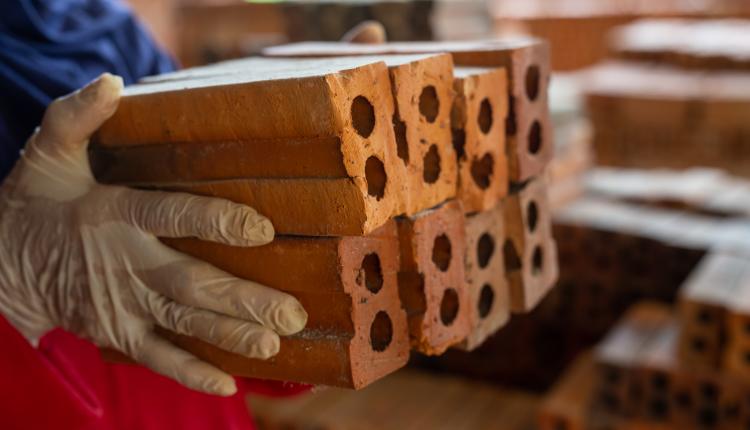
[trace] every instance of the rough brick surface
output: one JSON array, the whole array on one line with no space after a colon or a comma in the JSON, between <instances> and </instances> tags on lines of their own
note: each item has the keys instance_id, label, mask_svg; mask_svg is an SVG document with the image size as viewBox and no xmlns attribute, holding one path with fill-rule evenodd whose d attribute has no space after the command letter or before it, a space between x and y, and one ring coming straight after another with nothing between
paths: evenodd
<instances>
[{"instance_id":1,"label":"rough brick surface","mask_svg":"<svg viewBox=\"0 0 750 430\"><path fill-rule=\"evenodd\" d=\"M502 247L505 240L502 205L498 204L494 209L466 216L466 225L465 278L469 291L469 316L471 331L467 337L459 346L463 349L472 350L482 344L484 340L506 324L510 316L510 301L507 281L505 277L503 253Z\"/></svg>"},{"instance_id":2,"label":"rough brick surface","mask_svg":"<svg viewBox=\"0 0 750 430\"><path fill-rule=\"evenodd\" d=\"M508 89L509 111L506 128L509 174L512 181L521 182L538 175L553 156L553 138L549 117L547 91L550 73L548 44L542 40L530 38L509 38L496 40L461 42L427 42L391 43L379 45L361 45L330 42L307 42L267 48L263 55L283 57L326 57L344 55L369 55L444 52L451 52L456 66L505 67L508 73Z\"/></svg>"},{"instance_id":3,"label":"rough brick surface","mask_svg":"<svg viewBox=\"0 0 750 430\"><path fill-rule=\"evenodd\" d=\"M398 242L395 223L390 222L371 235L362 237L316 238L280 237L268 245L248 248L233 247L190 239L162 239L165 243L178 250L202 259L238 277L249 279L291 294L299 300L309 314L308 324L300 334L282 338L279 355L267 360L249 359L224 351L193 338L167 334L171 340L200 357L235 375L268 379L286 380L351 388L360 388L403 366L408 359L409 343L406 316L399 302L397 281L398 263Z\"/></svg>"},{"instance_id":4,"label":"rough brick surface","mask_svg":"<svg viewBox=\"0 0 750 430\"><path fill-rule=\"evenodd\" d=\"M97 178L103 181L170 189L177 183L188 189L204 181L211 181L209 185L197 185L198 189L211 188L210 194L259 205L261 213L271 218L279 233L307 235L346 235L365 234L379 227L404 204L405 184L391 124L393 105L388 72L384 65L360 59L316 61L248 59L204 68L182 71L153 82L128 87L116 113L96 134L91 156ZM299 195L305 195L314 206L300 208ZM340 215L349 218L344 222L330 225L330 220ZM242 186L230 184L239 179Z\"/></svg>"},{"instance_id":5,"label":"rough brick surface","mask_svg":"<svg viewBox=\"0 0 750 430\"><path fill-rule=\"evenodd\" d=\"M411 217L397 218L401 253L401 267L398 275L400 296L407 314L412 347L418 351L430 355L442 353L449 347L463 340L470 332L469 319L472 304L464 277L465 231L463 209L458 201L450 201L440 206Z\"/></svg>"},{"instance_id":6,"label":"rough brick surface","mask_svg":"<svg viewBox=\"0 0 750 430\"><path fill-rule=\"evenodd\" d=\"M514 312L527 312L534 308L556 283L558 275L557 246L552 235L551 217L547 199L546 180L542 177L527 183L521 188L510 193L503 204L505 219L506 240L503 246L503 254L505 261L505 271L510 290L511 307Z\"/></svg>"},{"instance_id":7,"label":"rough brick surface","mask_svg":"<svg viewBox=\"0 0 750 430\"><path fill-rule=\"evenodd\" d=\"M504 124L508 113L507 100L504 96L507 86L507 74L503 68L481 68L459 67L454 70L454 87L455 95L451 116L451 128L454 147L458 161L458 187L457 198L461 200L466 212L470 213L494 208L501 197L507 194L508 184L507 159L505 148Z\"/></svg>"}]
</instances>

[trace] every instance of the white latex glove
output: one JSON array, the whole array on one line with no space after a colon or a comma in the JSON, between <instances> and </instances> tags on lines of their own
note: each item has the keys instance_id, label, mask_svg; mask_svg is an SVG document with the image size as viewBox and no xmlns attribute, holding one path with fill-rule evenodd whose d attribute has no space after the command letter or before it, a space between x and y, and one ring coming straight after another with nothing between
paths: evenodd
<instances>
[{"instance_id":1,"label":"white latex glove","mask_svg":"<svg viewBox=\"0 0 750 430\"><path fill-rule=\"evenodd\" d=\"M152 192L98 184L91 174L87 154L88 138L116 110L122 88L121 78L106 74L83 89L50 104L40 127L29 140L21 159L0 189L0 312L32 342L57 325L103 346L119 350L138 362L193 389L227 396L237 391L233 377L159 337L153 332L154 325L201 339L229 351L256 358L269 358L279 351L279 336L298 332L306 325L307 314L297 300L289 295L249 281L240 280L208 264L166 247L156 237L193 237L238 246L262 245L272 240L274 233L271 223L249 207L223 200L178 193Z\"/></svg>"}]
</instances>

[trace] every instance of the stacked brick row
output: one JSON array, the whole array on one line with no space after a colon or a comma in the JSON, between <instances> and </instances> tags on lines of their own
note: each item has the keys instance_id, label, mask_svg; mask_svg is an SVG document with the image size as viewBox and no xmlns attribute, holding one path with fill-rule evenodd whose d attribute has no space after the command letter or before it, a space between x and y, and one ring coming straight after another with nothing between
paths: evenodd
<instances>
[{"instance_id":1,"label":"stacked brick row","mask_svg":"<svg viewBox=\"0 0 750 430\"><path fill-rule=\"evenodd\" d=\"M718 22L707 21L681 25L669 21L636 24L617 33L615 48L620 58L593 68L586 77L585 89L587 109L593 125L593 142L598 163L605 165L650 168L662 167L681 168L696 166L720 167L736 175L747 176L750 156L750 71L747 66L748 45L742 36L750 32L750 21Z\"/></svg>"},{"instance_id":2,"label":"stacked brick row","mask_svg":"<svg viewBox=\"0 0 750 430\"><path fill-rule=\"evenodd\" d=\"M704 20L674 19L643 19L617 29L610 34L610 46L615 56L626 60L647 61L673 65L684 68L727 70L750 70L750 21L742 19Z\"/></svg>"},{"instance_id":3,"label":"stacked brick row","mask_svg":"<svg viewBox=\"0 0 750 430\"><path fill-rule=\"evenodd\" d=\"M117 112L96 134L90 155L95 176L101 181L150 189L171 190L224 198L252 206L272 221L278 237L269 245L255 248L237 248L189 239L163 239L169 246L203 259L232 274L285 291L297 297L310 314L307 327L299 334L283 338L278 356L266 361L247 359L193 339L161 331L168 339L235 375L359 388L405 365L410 348L428 355L440 354L453 345L471 350L506 323L511 311L528 312L554 284L557 268L541 160L506 150L506 120L509 88L515 88L507 73L521 59L546 72L546 58L529 54L544 44L532 41L518 46L498 42L479 50L508 62L456 68L448 45L434 52L325 58L254 58L231 61L150 78L127 89ZM539 115L537 122L546 124L546 88L536 90L543 106L529 107L519 101L515 109L516 122L526 124L528 116ZM544 140L537 149L548 156L552 144ZM513 264L509 269L505 249L512 249ZM524 176L508 178L508 170ZM547 74L538 77L546 86Z\"/></svg>"},{"instance_id":4,"label":"stacked brick row","mask_svg":"<svg viewBox=\"0 0 750 430\"><path fill-rule=\"evenodd\" d=\"M633 307L597 347L591 357L580 357L550 393L541 410L540 419L542 429L637 428L744 428L750 425L750 372L748 325L750 316L747 297L750 297L750 255L746 251L725 250L708 253L681 288L676 311L665 304L643 302Z\"/></svg>"}]
</instances>

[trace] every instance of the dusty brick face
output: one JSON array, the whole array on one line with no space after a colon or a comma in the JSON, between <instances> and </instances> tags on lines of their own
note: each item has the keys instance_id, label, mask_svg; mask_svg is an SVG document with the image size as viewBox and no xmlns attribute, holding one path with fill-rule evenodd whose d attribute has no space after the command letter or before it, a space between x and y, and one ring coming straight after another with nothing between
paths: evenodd
<instances>
[{"instance_id":1,"label":"dusty brick face","mask_svg":"<svg viewBox=\"0 0 750 430\"><path fill-rule=\"evenodd\" d=\"M401 307L398 294L397 275L399 268L398 241L395 223L390 222L371 235L362 237L310 238L281 237L266 246L245 248L233 247L190 239L162 239L166 244L180 251L204 260L238 277L252 280L295 296L310 315L306 328L298 334L281 338L280 354L268 360L249 359L217 348L193 338L165 333L174 343L234 375L354 388L360 388L403 366L408 359L409 343L406 315Z\"/></svg>"},{"instance_id":2,"label":"dusty brick face","mask_svg":"<svg viewBox=\"0 0 750 430\"><path fill-rule=\"evenodd\" d=\"M400 297L407 314L412 348L422 353L430 355L441 354L449 347L462 341L470 332L469 315L471 306L468 288L465 283L463 257L465 245L464 214L459 202L454 200L410 218L404 217L397 218L401 255L401 266L398 276Z\"/></svg>"},{"instance_id":3,"label":"dusty brick face","mask_svg":"<svg viewBox=\"0 0 750 430\"><path fill-rule=\"evenodd\" d=\"M498 204L494 209L466 216L465 281L469 290L468 306L470 309L469 316L471 331L467 337L458 347L467 350L472 350L482 344L484 340L506 324L510 316L510 300L508 286L505 275L502 245L505 241L502 204Z\"/></svg>"},{"instance_id":4,"label":"dusty brick face","mask_svg":"<svg viewBox=\"0 0 750 430\"><path fill-rule=\"evenodd\" d=\"M466 213L493 209L501 197L507 195L508 183L507 160L505 145L504 127L508 112L507 100L504 96L507 90L507 74L503 68L479 68L459 67L454 70L454 88L455 96L451 113L451 125L452 139L458 162L458 185L457 198L461 200Z\"/></svg>"},{"instance_id":5,"label":"dusty brick face","mask_svg":"<svg viewBox=\"0 0 750 430\"><path fill-rule=\"evenodd\" d=\"M505 271L510 290L511 309L515 312L527 312L534 308L538 303L556 283L558 275L557 246L552 235L551 216L547 199L546 181L542 176L527 183L519 189L512 191L503 203L505 222L506 239L503 245L503 254L505 261Z\"/></svg>"},{"instance_id":6,"label":"dusty brick face","mask_svg":"<svg viewBox=\"0 0 750 430\"><path fill-rule=\"evenodd\" d=\"M506 149L508 157L508 170L511 181L522 182L538 175L553 157L553 134L549 120L547 92L550 74L549 47L545 41L531 38L510 38L489 41L467 42L418 42L390 43L379 45L361 45L331 42L306 42L267 48L263 55L279 57L326 57L346 55L372 55L430 53L447 52L451 54L456 66L504 67L508 74L508 93L509 113L506 126Z\"/></svg>"},{"instance_id":7,"label":"dusty brick face","mask_svg":"<svg viewBox=\"0 0 750 430\"><path fill-rule=\"evenodd\" d=\"M91 152L94 172L101 181L161 189L184 189L257 205L262 213L272 219L278 233L305 235L355 235L368 233L379 227L405 203L404 173L397 155L391 120L394 108L388 71L384 65L361 60L308 61L261 59L255 58L178 72L147 83L128 87L116 113L95 135ZM304 193L312 205L304 210L295 210L300 204L298 197Z\"/></svg>"}]
</instances>

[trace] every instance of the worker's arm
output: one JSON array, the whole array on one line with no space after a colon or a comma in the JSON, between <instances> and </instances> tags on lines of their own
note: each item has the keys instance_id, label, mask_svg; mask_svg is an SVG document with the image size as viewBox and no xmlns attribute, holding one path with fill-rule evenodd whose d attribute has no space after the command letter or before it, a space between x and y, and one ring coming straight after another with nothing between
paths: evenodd
<instances>
[{"instance_id":1,"label":"worker's arm","mask_svg":"<svg viewBox=\"0 0 750 430\"><path fill-rule=\"evenodd\" d=\"M279 335L293 334L304 327L308 315L293 296L230 275L210 265L177 252L163 245L156 237L193 237L238 246L263 245L274 238L271 223L251 208L224 200L174 193L142 191L96 183L88 166L87 149L89 137L117 108L122 84L120 78L106 74L84 89L51 103L40 126L27 143L22 157L0 187L0 307L0 312L32 342L54 327L62 327L104 347L117 349L157 372L173 378L194 389L224 395L235 393L234 378L154 334L155 326L203 339L224 349L250 357L269 358L279 350Z\"/></svg>"}]
</instances>

